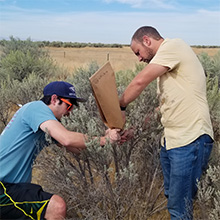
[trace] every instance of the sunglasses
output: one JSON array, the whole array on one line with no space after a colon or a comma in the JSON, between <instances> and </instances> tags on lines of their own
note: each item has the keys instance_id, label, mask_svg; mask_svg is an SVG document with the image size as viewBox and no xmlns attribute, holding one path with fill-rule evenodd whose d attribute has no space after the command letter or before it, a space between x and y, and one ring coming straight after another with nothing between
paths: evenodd
<instances>
[{"instance_id":1,"label":"sunglasses","mask_svg":"<svg viewBox=\"0 0 220 220\"><path fill-rule=\"evenodd\" d=\"M71 103L67 100L63 98L60 98L60 100L64 102L68 105L67 110L67 111L71 111L73 108L73 104Z\"/></svg>"}]
</instances>

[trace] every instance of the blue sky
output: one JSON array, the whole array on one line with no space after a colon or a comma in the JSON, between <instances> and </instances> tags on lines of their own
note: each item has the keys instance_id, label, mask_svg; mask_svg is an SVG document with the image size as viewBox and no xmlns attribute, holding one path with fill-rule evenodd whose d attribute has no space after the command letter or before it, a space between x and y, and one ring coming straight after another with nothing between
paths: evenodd
<instances>
[{"instance_id":1,"label":"blue sky","mask_svg":"<svg viewBox=\"0 0 220 220\"><path fill-rule=\"evenodd\" d=\"M138 27L146 25L155 26L164 38L181 38L191 45L216 45L220 46L220 0L0 0L0 38L7 39L10 35L22 39L26 39L30 37L33 40L37 40L41 41L46 40L52 41L98 43L112 43L129 44L132 35Z\"/></svg>"}]
</instances>

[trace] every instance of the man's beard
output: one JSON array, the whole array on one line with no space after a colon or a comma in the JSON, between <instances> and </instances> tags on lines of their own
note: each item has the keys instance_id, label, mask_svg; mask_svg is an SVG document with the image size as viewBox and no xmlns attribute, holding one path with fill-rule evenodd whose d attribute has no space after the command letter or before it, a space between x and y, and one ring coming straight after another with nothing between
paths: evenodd
<instances>
[{"instance_id":1,"label":"man's beard","mask_svg":"<svg viewBox=\"0 0 220 220\"><path fill-rule=\"evenodd\" d=\"M144 59L143 58L143 62L149 63L153 58L154 57L153 50L149 48L148 48L144 45L146 51L148 55L148 58Z\"/></svg>"}]
</instances>

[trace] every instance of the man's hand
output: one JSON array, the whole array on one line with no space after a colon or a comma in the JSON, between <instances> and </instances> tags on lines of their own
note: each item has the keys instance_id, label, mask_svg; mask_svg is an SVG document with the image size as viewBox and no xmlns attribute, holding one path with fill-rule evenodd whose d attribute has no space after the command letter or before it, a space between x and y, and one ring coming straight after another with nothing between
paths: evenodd
<instances>
[{"instance_id":1,"label":"man's hand","mask_svg":"<svg viewBox=\"0 0 220 220\"><path fill-rule=\"evenodd\" d=\"M117 142L121 140L121 137L119 131L120 133L120 129L107 129L105 133L105 138L110 140L110 144L111 143Z\"/></svg>"},{"instance_id":2,"label":"man's hand","mask_svg":"<svg viewBox=\"0 0 220 220\"><path fill-rule=\"evenodd\" d=\"M121 137L120 144L121 144L133 138L134 136L134 129L132 128L128 128L130 129L124 130L121 132Z\"/></svg>"}]
</instances>

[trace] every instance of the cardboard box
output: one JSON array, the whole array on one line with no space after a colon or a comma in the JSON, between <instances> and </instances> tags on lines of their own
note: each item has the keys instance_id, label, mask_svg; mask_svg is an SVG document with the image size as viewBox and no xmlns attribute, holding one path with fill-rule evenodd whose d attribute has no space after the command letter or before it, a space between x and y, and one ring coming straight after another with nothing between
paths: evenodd
<instances>
[{"instance_id":1,"label":"cardboard box","mask_svg":"<svg viewBox=\"0 0 220 220\"><path fill-rule=\"evenodd\" d=\"M113 70L110 64L110 62L108 62L103 66L94 74L89 78L91 86L92 86L94 96L102 119L106 126L110 128L117 128L122 129L124 125L124 122L119 104L119 100L116 85L115 75Z\"/></svg>"}]
</instances>

